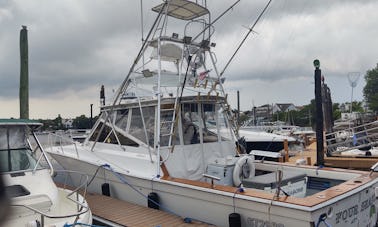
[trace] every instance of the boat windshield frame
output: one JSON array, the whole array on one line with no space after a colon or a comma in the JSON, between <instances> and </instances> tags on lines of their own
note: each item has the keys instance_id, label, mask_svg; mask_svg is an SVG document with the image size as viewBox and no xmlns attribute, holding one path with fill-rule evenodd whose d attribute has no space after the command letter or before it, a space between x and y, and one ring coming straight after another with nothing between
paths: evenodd
<instances>
[{"instance_id":1,"label":"boat windshield frame","mask_svg":"<svg viewBox=\"0 0 378 227\"><path fill-rule=\"evenodd\" d=\"M1 156L6 156L7 160L7 171L2 163L1 173L13 173L33 171L34 172L37 170L45 168L41 161L43 157L46 160L48 167L53 175L53 167L45 152L38 139L34 132L43 125L42 123L33 120L25 119L0 119L0 148ZM12 167L13 164L18 164L14 161L20 161L18 168L14 169ZM35 146L33 147L30 141L30 137L34 139ZM39 149L41 154L36 155Z\"/></svg>"}]
</instances>

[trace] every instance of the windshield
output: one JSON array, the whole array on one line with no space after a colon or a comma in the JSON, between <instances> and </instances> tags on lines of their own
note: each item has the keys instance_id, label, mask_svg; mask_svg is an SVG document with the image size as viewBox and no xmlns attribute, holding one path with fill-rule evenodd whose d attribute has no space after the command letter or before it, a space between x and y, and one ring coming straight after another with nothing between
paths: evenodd
<instances>
[{"instance_id":1,"label":"windshield","mask_svg":"<svg viewBox=\"0 0 378 227\"><path fill-rule=\"evenodd\" d=\"M191 103L187 103L182 105L182 126L183 130L184 144L191 144L200 143L200 138L199 133L202 133L202 139L204 143L214 142L228 140L232 138L223 110L219 104L205 104Z\"/></svg>"},{"instance_id":2,"label":"windshield","mask_svg":"<svg viewBox=\"0 0 378 227\"><path fill-rule=\"evenodd\" d=\"M30 132L29 128L24 125L7 125L0 128L0 172L9 172L18 171L31 170L35 168L37 163L35 157L35 153L33 153L29 143L28 139Z\"/></svg>"},{"instance_id":3,"label":"windshield","mask_svg":"<svg viewBox=\"0 0 378 227\"><path fill-rule=\"evenodd\" d=\"M3 172L11 172L16 171L31 170L35 168L37 162L33 155L32 154L31 150L27 149L15 149L13 150L0 150L0 171Z\"/></svg>"}]
</instances>

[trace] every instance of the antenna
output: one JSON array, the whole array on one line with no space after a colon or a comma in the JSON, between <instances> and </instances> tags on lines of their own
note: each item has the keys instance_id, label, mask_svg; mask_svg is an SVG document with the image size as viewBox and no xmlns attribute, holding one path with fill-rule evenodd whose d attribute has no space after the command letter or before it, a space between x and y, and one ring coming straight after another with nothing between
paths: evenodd
<instances>
[{"instance_id":1,"label":"antenna","mask_svg":"<svg viewBox=\"0 0 378 227\"><path fill-rule=\"evenodd\" d=\"M356 87L360 76L360 72L349 72L347 76L348 76L348 80L350 85L352 89L351 91L351 95L350 112L350 119L351 117L352 111L353 95L353 91L355 87Z\"/></svg>"}]
</instances>

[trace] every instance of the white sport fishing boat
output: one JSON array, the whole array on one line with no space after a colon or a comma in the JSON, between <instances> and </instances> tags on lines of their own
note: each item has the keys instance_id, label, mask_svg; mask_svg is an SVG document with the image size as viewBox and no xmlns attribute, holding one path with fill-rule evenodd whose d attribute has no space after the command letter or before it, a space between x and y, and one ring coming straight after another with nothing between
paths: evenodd
<instances>
[{"instance_id":1,"label":"white sport fishing boat","mask_svg":"<svg viewBox=\"0 0 378 227\"><path fill-rule=\"evenodd\" d=\"M9 211L4 223L0 223L4 226L12 226L16 227L25 226L31 227L50 226L61 226L92 225L92 214L84 198L77 192L78 188L74 191L60 188L57 187L52 179L52 175L54 171L45 153L33 131L42 125L41 123L29 120L9 119L0 119L0 173L5 185L4 189L9 201ZM30 132L35 140L36 147L33 148L29 139ZM86 186L86 182L81 181L82 185ZM46 163L50 168L45 168Z\"/></svg>"},{"instance_id":2,"label":"white sport fishing boat","mask_svg":"<svg viewBox=\"0 0 378 227\"><path fill-rule=\"evenodd\" d=\"M240 154L236 148L232 121L226 94L223 89L223 78L216 66L216 56L212 49L215 45L210 39L215 30L209 10L204 6L188 0L168 0L151 9L157 13L157 17L142 46L129 72L116 94L112 105L102 107L101 115L83 144L55 145L61 139L51 141L54 146L49 147L47 152L65 168L87 173L93 180L89 186L88 191L107 194L116 198L137 204L161 209L179 215L187 222L194 219L220 226L375 226L377 219L377 211L378 173L294 165L264 161L255 161L253 155ZM170 30L169 24L176 30Z\"/></svg>"}]
</instances>

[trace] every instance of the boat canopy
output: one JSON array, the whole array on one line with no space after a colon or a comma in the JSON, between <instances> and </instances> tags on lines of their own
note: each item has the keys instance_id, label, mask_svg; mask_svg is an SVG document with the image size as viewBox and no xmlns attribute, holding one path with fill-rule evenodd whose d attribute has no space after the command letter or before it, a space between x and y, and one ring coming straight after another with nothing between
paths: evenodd
<instances>
[{"instance_id":1,"label":"boat canopy","mask_svg":"<svg viewBox=\"0 0 378 227\"><path fill-rule=\"evenodd\" d=\"M30 131L41 126L42 124L36 121L29 120L23 119L0 119L0 172L7 172L29 170L36 168L37 163L36 159L33 157L31 148L28 140Z\"/></svg>"},{"instance_id":2,"label":"boat canopy","mask_svg":"<svg viewBox=\"0 0 378 227\"><path fill-rule=\"evenodd\" d=\"M162 9L164 6L168 7L162 10L166 10L166 14L175 18L185 20L191 20L200 17L209 13L208 9L202 6L190 1L186 0L167 0L166 2L159 5L151 9L154 11L159 13Z\"/></svg>"},{"instance_id":3,"label":"boat canopy","mask_svg":"<svg viewBox=\"0 0 378 227\"><path fill-rule=\"evenodd\" d=\"M28 128L34 129L42 126L42 123L36 121L25 119L0 119L0 151L5 150L9 150L22 149L29 146L27 139L29 134Z\"/></svg>"}]
</instances>

